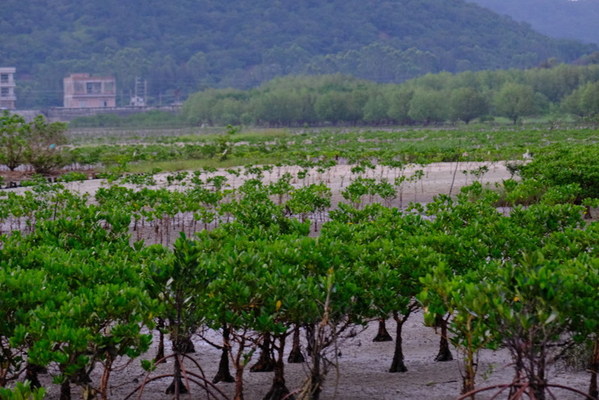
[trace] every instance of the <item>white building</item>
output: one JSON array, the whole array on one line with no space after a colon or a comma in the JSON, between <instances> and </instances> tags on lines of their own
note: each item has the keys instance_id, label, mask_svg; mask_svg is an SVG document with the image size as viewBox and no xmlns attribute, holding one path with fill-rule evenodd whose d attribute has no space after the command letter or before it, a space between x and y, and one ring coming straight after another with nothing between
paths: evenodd
<instances>
[{"instance_id":1,"label":"white building","mask_svg":"<svg viewBox=\"0 0 599 400\"><path fill-rule=\"evenodd\" d=\"M16 86L14 76L16 72L16 68L12 67L0 67L0 109L7 109L14 110L16 107L16 101L15 88Z\"/></svg>"}]
</instances>

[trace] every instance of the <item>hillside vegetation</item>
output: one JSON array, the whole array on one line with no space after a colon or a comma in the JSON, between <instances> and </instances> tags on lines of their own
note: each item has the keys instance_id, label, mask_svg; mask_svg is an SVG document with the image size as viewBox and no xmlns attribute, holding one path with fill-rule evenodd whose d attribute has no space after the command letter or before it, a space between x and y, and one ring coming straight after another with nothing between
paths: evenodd
<instances>
[{"instance_id":1,"label":"hillside vegetation","mask_svg":"<svg viewBox=\"0 0 599 400\"><path fill-rule=\"evenodd\" d=\"M478 0L471 0L472 2L490 9L498 13L508 15L517 21L527 22L536 30L542 33L553 37L575 39L591 43L599 43L599 28L597 24L599 20L599 1L594 0Z\"/></svg>"},{"instance_id":2,"label":"hillside vegetation","mask_svg":"<svg viewBox=\"0 0 599 400\"><path fill-rule=\"evenodd\" d=\"M127 103L136 75L148 79L150 99L155 103L183 99L189 93L209 87L250 88L279 75L342 73L379 82L398 82L430 72L532 67L551 57L569 62L595 50L595 46L547 38L522 24L461 0L382 0L312 1L294 2L290 0L249 2L234 0L228 2L180 0L169 2L150 0L133 0L125 3L115 0L101 2L64 0L53 1L51 7L40 0L5 0L0 18L0 57L3 65L17 66L19 107L62 105L62 78L72 72L114 74L118 81L120 104Z\"/></svg>"}]
</instances>

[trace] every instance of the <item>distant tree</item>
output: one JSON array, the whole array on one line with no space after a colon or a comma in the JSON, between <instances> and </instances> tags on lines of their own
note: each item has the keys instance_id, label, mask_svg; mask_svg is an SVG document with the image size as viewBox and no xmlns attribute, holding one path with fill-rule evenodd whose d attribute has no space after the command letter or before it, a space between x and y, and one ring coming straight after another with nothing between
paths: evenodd
<instances>
[{"instance_id":1,"label":"distant tree","mask_svg":"<svg viewBox=\"0 0 599 400\"><path fill-rule=\"evenodd\" d=\"M584 86L581 91L581 108L585 116L591 116L599 114L599 81L594 83L590 83Z\"/></svg>"},{"instance_id":2,"label":"distant tree","mask_svg":"<svg viewBox=\"0 0 599 400\"><path fill-rule=\"evenodd\" d=\"M244 109L243 101L247 99L249 93L240 90L228 89L211 89L193 94L185 103L183 109L184 118L191 124L206 124L211 125L215 123L238 123L237 119L239 118Z\"/></svg>"},{"instance_id":3,"label":"distant tree","mask_svg":"<svg viewBox=\"0 0 599 400\"><path fill-rule=\"evenodd\" d=\"M244 113L246 107L243 101L234 98L228 97L220 99L214 104L213 110L215 117L216 121L223 125L232 124L241 124L241 118Z\"/></svg>"},{"instance_id":4,"label":"distant tree","mask_svg":"<svg viewBox=\"0 0 599 400\"><path fill-rule=\"evenodd\" d=\"M387 112L389 105L386 98L380 93L372 93L369 97L367 101L364 106L363 113L363 118L365 122L370 123L379 123L383 122L388 119Z\"/></svg>"},{"instance_id":5,"label":"distant tree","mask_svg":"<svg viewBox=\"0 0 599 400\"><path fill-rule=\"evenodd\" d=\"M560 106L563 112L564 112L581 117L584 116L584 112L581 106L582 101L582 88L580 88L575 90L561 101Z\"/></svg>"},{"instance_id":6,"label":"distant tree","mask_svg":"<svg viewBox=\"0 0 599 400\"><path fill-rule=\"evenodd\" d=\"M521 117L534 114L537 110L535 99L535 94L531 86L515 83L506 83L499 91L494 98L496 110L499 115L504 116L512 120L515 125Z\"/></svg>"},{"instance_id":7,"label":"distant tree","mask_svg":"<svg viewBox=\"0 0 599 400\"><path fill-rule=\"evenodd\" d=\"M392 120L402 123L409 123L411 120L408 114L410 109L410 102L413 96L414 92L413 90L399 86L394 86L389 88L386 94L388 105L387 116Z\"/></svg>"},{"instance_id":8,"label":"distant tree","mask_svg":"<svg viewBox=\"0 0 599 400\"><path fill-rule=\"evenodd\" d=\"M27 142L26 136L30 126L25 122L24 118L15 114L11 115L7 110L0 117L0 164L5 165L12 171L25 162L25 154Z\"/></svg>"},{"instance_id":9,"label":"distant tree","mask_svg":"<svg viewBox=\"0 0 599 400\"><path fill-rule=\"evenodd\" d=\"M439 122L445 121L447 118L447 100L444 92L425 89L416 89L410 102L408 116L413 120L424 123Z\"/></svg>"},{"instance_id":10,"label":"distant tree","mask_svg":"<svg viewBox=\"0 0 599 400\"><path fill-rule=\"evenodd\" d=\"M29 125L27 136L27 147L25 153L25 157L27 161L34 169L36 173L43 174L49 173L52 169L63 166L66 161L66 158L61 146L67 143L67 139L65 135L67 128L67 123L58 122L48 123L42 115L38 115Z\"/></svg>"},{"instance_id":11,"label":"distant tree","mask_svg":"<svg viewBox=\"0 0 599 400\"><path fill-rule=\"evenodd\" d=\"M213 123L214 117L212 113L212 109L217 100L217 90L208 90L206 91L198 92L194 94L184 103L183 114L188 122L194 125L208 124L210 125Z\"/></svg>"},{"instance_id":12,"label":"distant tree","mask_svg":"<svg viewBox=\"0 0 599 400\"><path fill-rule=\"evenodd\" d=\"M457 120L462 120L467 124L472 120L483 115L487 114L489 109L487 101L481 93L472 88L465 87L452 91L449 101L450 103L450 108L451 118Z\"/></svg>"},{"instance_id":13,"label":"distant tree","mask_svg":"<svg viewBox=\"0 0 599 400\"><path fill-rule=\"evenodd\" d=\"M334 91L320 95L315 102L315 110L318 117L321 121L327 121L335 123L340 122L350 122L355 123L362 119L362 110L366 101L364 94L358 91L350 92L341 92Z\"/></svg>"},{"instance_id":14,"label":"distant tree","mask_svg":"<svg viewBox=\"0 0 599 400\"><path fill-rule=\"evenodd\" d=\"M302 119L302 106L301 97L297 95L293 91L277 89L272 91L257 93L252 98L251 106L255 120L264 123L279 125L289 125Z\"/></svg>"},{"instance_id":15,"label":"distant tree","mask_svg":"<svg viewBox=\"0 0 599 400\"><path fill-rule=\"evenodd\" d=\"M45 174L57 167L62 166L66 159L60 146L67 143L65 132L68 125L59 122L47 123L42 115L37 116L31 123L27 123L22 116L5 112L0 118L0 164L6 165L10 170L14 170L21 164L28 163L33 167L36 173Z\"/></svg>"}]
</instances>

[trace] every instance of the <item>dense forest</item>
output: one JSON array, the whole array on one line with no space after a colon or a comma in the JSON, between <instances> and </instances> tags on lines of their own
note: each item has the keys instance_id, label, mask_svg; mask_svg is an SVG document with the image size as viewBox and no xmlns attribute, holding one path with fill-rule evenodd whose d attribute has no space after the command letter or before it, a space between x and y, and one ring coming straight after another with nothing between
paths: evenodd
<instances>
[{"instance_id":1,"label":"dense forest","mask_svg":"<svg viewBox=\"0 0 599 400\"><path fill-rule=\"evenodd\" d=\"M17 67L19 108L62 105L62 77L74 72L112 74L117 77L120 104L127 104L136 75L147 79L150 99L154 104L184 99L189 93L208 88L230 87L246 89L281 75L342 73L378 82L399 82L428 73L507 68L525 68L537 65L552 57L567 63L596 50L596 46L547 38L527 26L463 0L346 0L293 2L289 0L248 2L237 0L222 2L211 0L180 0L169 2L150 0L133 0L125 3L117 0L91 1L55 0L51 6L40 0L5 0L0 18L0 59L3 65Z\"/></svg>"},{"instance_id":2,"label":"dense forest","mask_svg":"<svg viewBox=\"0 0 599 400\"><path fill-rule=\"evenodd\" d=\"M472 2L488 8L502 15L508 15L517 21L526 22L530 24L532 28L542 33L553 37L574 39L592 43L599 43L599 6L599 1L595 0L469 0Z\"/></svg>"}]
</instances>

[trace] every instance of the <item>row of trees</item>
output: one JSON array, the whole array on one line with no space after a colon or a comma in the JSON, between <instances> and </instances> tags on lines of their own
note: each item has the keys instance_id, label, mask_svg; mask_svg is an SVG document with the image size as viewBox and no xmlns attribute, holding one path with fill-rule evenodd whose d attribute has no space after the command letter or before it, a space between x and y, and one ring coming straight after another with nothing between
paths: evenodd
<instances>
[{"instance_id":1,"label":"row of trees","mask_svg":"<svg viewBox=\"0 0 599 400\"><path fill-rule=\"evenodd\" d=\"M309 363L308 379L298 398L318 400L327 367L334 356L335 340L352 325L392 317L396 324L396 342L390 372L403 372L410 366L403 356L401 336L404 324L415 310L424 305L429 323L441 326L443 332L438 360L450 359L448 340L464 355L464 394L475 389L477 351L502 345L512 351L517 378L509 384L517 394L525 391L542 400L552 387L545 377L550 358L576 343L593 343L599 328L597 243L599 224L583 222L583 208L572 204L596 199L597 178L596 147L581 149L557 149L522 167L523 182L505 181L499 193L484 189L479 183L467 188L454 200L442 195L425 207L416 205L404 212L365 201L373 192L384 198L387 185L357 178L343 194L350 203L329 211L330 191L316 185L295 189L287 175L268 185L260 181L260 168L249 170L254 176L233 192L224 186L223 179L194 177L186 191L172 191L113 187L101 189L90 203L89 197L45 185L22 195L9 194L0 204L0 223L16 227L11 234L0 236L0 294L3 306L0 310L0 387L26 376L34 384L45 366L61 385L61 400L69 399L72 384L80 386L88 398L108 398L111 374L121 357L135 358L148 349L151 339L144 329L157 327L173 341L173 381L167 391L177 396L190 389L186 382L198 383L217 398L218 388L188 366L198 360L189 355L191 338L210 329L220 332L223 342L209 341L224 354L215 381L235 381L235 399L243 399L243 376L259 343L267 356L274 349L273 382L264 399L279 400L287 395L283 352L290 337L295 354ZM190 239L182 235L172 248L130 242L130 231L145 223L151 233L170 225L185 230L187 220L219 225ZM326 209L330 218L318 238L309 236L309 216ZM515 207L508 216L496 210L497 203L512 200L514 205L529 199L529 207ZM304 331L309 349L301 351L297 334ZM596 398L597 359L591 386L590 397ZM93 368L101 368L100 382L90 380ZM152 370L156 365L148 360L143 365Z\"/></svg>"},{"instance_id":2,"label":"row of trees","mask_svg":"<svg viewBox=\"0 0 599 400\"><path fill-rule=\"evenodd\" d=\"M476 73L470 72L454 75L447 73L429 75L398 85L383 85L339 75L278 78L254 90L244 91L230 89L202 91L193 95L184 104L184 118L191 124L247 124L291 126L331 123L360 124L386 124L433 123L451 121L463 121L467 124L474 119L495 116L507 117L515 123L522 117L537 115L571 114L583 117L592 117L598 113L599 83L599 68L595 66L579 67L562 65L553 68L522 71L485 71Z\"/></svg>"}]
</instances>

